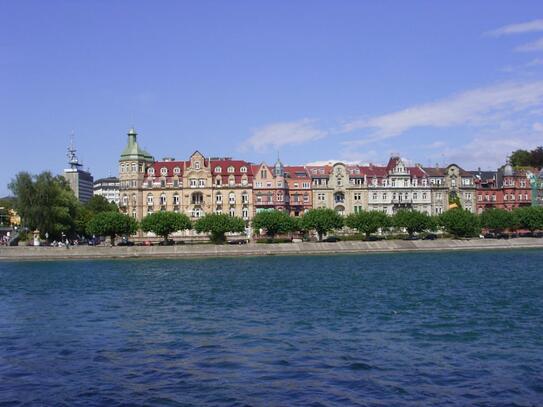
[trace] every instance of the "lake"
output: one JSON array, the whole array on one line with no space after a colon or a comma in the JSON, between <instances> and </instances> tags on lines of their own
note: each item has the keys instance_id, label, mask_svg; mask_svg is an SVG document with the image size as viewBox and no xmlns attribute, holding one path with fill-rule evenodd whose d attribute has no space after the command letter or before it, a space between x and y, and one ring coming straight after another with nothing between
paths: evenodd
<instances>
[{"instance_id":1,"label":"lake","mask_svg":"<svg viewBox=\"0 0 543 407\"><path fill-rule=\"evenodd\" d=\"M0 405L110 406L125 405L223 405L227 406L264 405L334 406L355 405L383 406L458 405L543 405L543 252L538 250L498 251L244 258L238 259L27 262L0 262Z\"/></svg>"}]
</instances>

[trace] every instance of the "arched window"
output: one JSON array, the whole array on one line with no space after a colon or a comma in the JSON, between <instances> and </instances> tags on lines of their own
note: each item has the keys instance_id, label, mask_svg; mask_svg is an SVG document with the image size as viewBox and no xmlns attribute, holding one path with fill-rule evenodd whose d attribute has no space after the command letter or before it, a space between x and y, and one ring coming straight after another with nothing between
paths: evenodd
<instances>
[{"instance_id":1,"label":"arched window","mask_svg":"<svg viewBox=\"0 0 543 407\"><path fill-rule=\"evenodd\" d=\"M235 198L235 194L234 192L230 192L229 195L229 204L235 204L236 199Z\"/></svg>"},{"instance_id":2,"label":"arched window","mask_svg":"<svg viewBox=\"0 0 543 407\"><path fill-rule=\"evenodd\" d=\"M147 205L149 206L153 206L154 198L152 194L150 192L147 196Z\"/></svg>"},{"instance_id":3,"label":"arched window","mask_svg":"<svg viewBox=\"0 0 543 407\"><path fill-rule=\"evenodd\" d=\"M162 206L166 205L166 196L163 192L160 196L160 205Z\"/></svg>"},{"instance_id":4,"label":"arched window","mask_svg":"<svg viewBox=\"0 0 543 407\"><path fill-rule=\"evenodd\" d=\"M242 203L244 204L248 204L249 202L249 196L247 192L245 190L242 194Z\"/></svg>"},{"instance_id":5,"label":"arched window","mask_svg":"<svg viewBox=\"0 0 543 407\"><path fill-rule=\"evenodd\" d=\"M194 164L195 169L199 169L201 168L201 164L200 161L195 161Z\"/></svg>"},{"instance_id":6,"label":"arched window","mask_svg":"<svg viewBox=\"0 0 543 407\"><path fill-rule=\"evenodd\" d=\"M227 172L230 173L234 173L235 170L233 166L229 166L227 169Z\"/></svg>"},{"instance_id":7,"label":"arched window","mask_svg":"<svg viewBox=\"0 0 543 407\"><path fill-rule=\"evenodd\" d=\"M161 175L163 176L167 176L167 174L168 172L166 167L162 167L160 170Z\"/></svg>"},{"instance_id":8,"label":"arched window","mask_svg":"<svg viewBox=\"0 0 543 407\"><path fill-rule=\"evenodd\" d=\"M175 167L173 171L175 175L176 173L176 175L180 174L180 171L181 173L180 167Z\"/></svg>"},{"instance_id":9,"label":"arched window","mask_svg":"<svg viewBox=\"0 0 543 407\"><path fill-rule=\"evenodd\" d=\"M137 165L135 162L131 164L131 168L132 172L137 172Z\"/></svg>"},{"instance_id":10,"label":"arched window","mask_svg":"<svg viewBox=\"0 0 543 407\"><path fill-rule=\"evenodd\" d=\"M248 179L246 175L244 174L242 177L241 184L245 186L246 185L248 184Z\"/></svg>"},{"instance_id":11,"label":"arched window","mask_svg":"<svg viewBox=\"0 0 543 407\"><path fill-rule=\"evenodd\" d=\"M173 196L173 205L178 206L180 203L179 195L176 192Z\"/></svg>"},{"instance_id":12,"label":"arched window","mask_svg":"<svg viewBox=\"0 0 543 407\"><path fill-rule=\"evenodd\" d=\"M217 175L215 180L215 184L218 186L219 186L223 183L222 182L221 176Z\"/></svg>"},{"instance_id":13,"label":"arched window","mask_svg":"<svg viewBox=\"0 0 543 407\"><path fill-rule=\"evenodd\" d=\"M122 204L123 206L127 206L128 202L128 196L123 194L122 200Z\"/></svg>"},{"instance_id":14,"label":"arched window","mask_svg":"<svg viewBox=\"0 0 543 407\"><path fill-rule=\"evenodd\" d=\"M217 173L221 173L222 172L222 168L220 166L216 166L215 168L215 172Z\"/></svg>"},{"instance_id":15,"label":"arched window","mask_svg":"<svg viewBox=\"0 0 543 407\"><path fill-rule=\"evenodd\" d=\"M235 185L235 177L232 175L230 175L229 178L229 185Z\"/></svg>"},{"instance_id":16,"label":"arched window","mask_svg":"<svg viewBox=\"0 0 543 407\"><path fill-rule=\"evenodd\" d=\"M151 166L148 170L148 175L153 176L154 176L155 172L154 173L154 168L152 167Z\"/></svg>"},{"instance_id":17,"label":"arched window","mask_svg":"<svg viewBox=\"0 0 543 407\"><path fill-rule=\"evenodd\" d=\"M216 203L218 204L222 204L222 195L219 191L216 195Z\"/></svg>"},{"instance_id":18,"label":"arched window","mask_svg":"<svg viewBox=\"0 0 543 407\"><path fill-rule=\"evenodd\" d=\"M202 216L203 212L200 207L197 207L193 209L191 214L193 218L200 218Z\"/></svg>"},{"instance_id":19,"label":"arched window","mask_svg":"<svg viewBox=\"0 0 543 407\"><path fill-rule=\"evenodd\" d=\"M201 205L203 202L203 194L200 192L194 192L191 196L191 201L193 205Z\"/></svg>"},{"instance_id":20,"label":"arched window","mask_svg":"<svg viewBox=\"0 0 543 407\"><path fill-rule=\"evenodd\" d=\"M229 215L231 216L235 216L235 207L234 209L233 207L229 209Z\"/></svg>"},{"instance_id":21,"label":"arched window","mask_svg":"<svg viewBox=\"0 0 543 407\"><path fill-rule=\"evenodd\" d=\"M243 166L240 168L240 172L243 173L247 173L247 167Z\"/></svg>"},{"instance_id":22,"label":"arched window","mask_svg":"<svg viewBox=\"0 0 543 407\"><path fill-rule=\"evenodd\" d=\"M242 216L244 220L247 220L248 218L248 208L244 207L242 210Z\"/></svg>"}]
</instances>

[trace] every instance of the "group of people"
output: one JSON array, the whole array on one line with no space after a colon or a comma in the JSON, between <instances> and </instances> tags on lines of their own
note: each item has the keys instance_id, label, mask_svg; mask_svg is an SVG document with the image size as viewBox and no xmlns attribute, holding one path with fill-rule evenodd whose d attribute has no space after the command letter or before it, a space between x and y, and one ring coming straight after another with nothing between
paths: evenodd
<instances>
[{"instance_id":1,"label":"group of people","mask_svg":"<svg viewBox=\"0 0 543 407\"><path fill-rule=\"evenodd\" d=\"M10 237L8 235L4 235L0 237L0 246L7 246L9 245L9 241Z\"/></svg>"},{"instance_id":2,"label":"group of people","mask_svg":"<svg viewBox=\"0 0 543 407\"><path fill-rule=\"evenodd\" d=\"M79 245L79 241L76 239L72 241L71 241L66 238L64 241L60 240L61 241L54 240L51 244L52 247L63 247L70 248L70 246L77 246Z\"/></svg>"}]
</instances>

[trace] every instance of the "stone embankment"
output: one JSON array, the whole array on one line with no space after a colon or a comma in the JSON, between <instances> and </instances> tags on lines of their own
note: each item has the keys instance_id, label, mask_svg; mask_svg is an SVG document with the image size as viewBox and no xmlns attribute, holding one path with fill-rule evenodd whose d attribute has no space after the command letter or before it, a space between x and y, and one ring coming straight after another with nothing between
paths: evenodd
<instances>
[{"instance_id":1,"label":"stone embankment","mask_svg":"<svg viewBox=\"0 0 543 407\"><path fill-rule=\"evenodd\" d=\"M400 240L371 242L351 241L328 243L315 243L311 242L297 243L229 245L215 245L207 244L174 246L128 247L95 247L83 246L67 248L43 247L0 247L0 260L49 260L72 259L107 259L140 258L194 258L217 257L237 257L279 255L318 255L389 252L412 252L417 251L426 252L464 250L497 250L529 248L538 249L543 249L543 238L519 238L508 240L473 239L467 240L451 240L447 239L431 241L404 241Z\"/></svg>"}]
</instances>

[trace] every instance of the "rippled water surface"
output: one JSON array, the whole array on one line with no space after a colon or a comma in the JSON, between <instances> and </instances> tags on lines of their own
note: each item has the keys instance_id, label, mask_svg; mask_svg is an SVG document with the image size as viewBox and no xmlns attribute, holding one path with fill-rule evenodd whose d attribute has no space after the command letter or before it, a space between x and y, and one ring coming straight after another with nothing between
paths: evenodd
<instances>
[{"instance_id":1,"label":"rippled water surface","mask_svg":"<svg viewBox=\"0 0 543 407\"><path fill-rule=\"evenodd\" d=\"M0 405L268 405L492 405L543 405L543 253L539 251L490 252L306 257L274 257L243 259L0 263Z\"/></svg>"}]
</instances>

